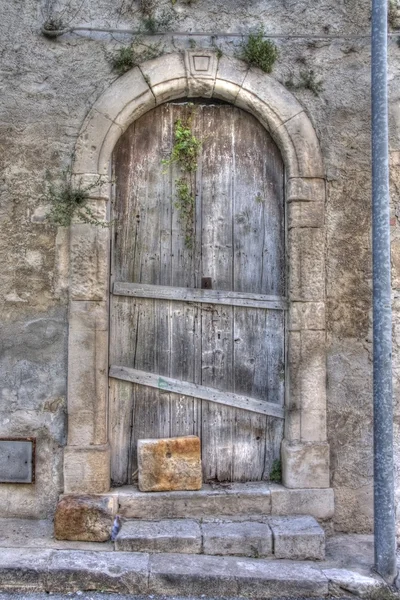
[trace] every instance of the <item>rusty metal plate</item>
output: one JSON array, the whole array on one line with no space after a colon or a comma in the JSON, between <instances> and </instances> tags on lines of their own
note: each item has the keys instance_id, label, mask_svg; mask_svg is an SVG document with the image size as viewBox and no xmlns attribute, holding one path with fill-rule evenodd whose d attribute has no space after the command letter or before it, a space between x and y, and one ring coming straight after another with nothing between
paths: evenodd
<instances>
[{"instance_id":1,"label":"rusty metal plate","mask_svg":"<svg viewBox=\"0 0 400 600\"><path fill-rule=\"evenodd\" d=\"M30 438L20 439L0 439L0 483L19 483L28 484L34 482L34 468L35 446L35 440Z\"/></svg>"}]
</instances>

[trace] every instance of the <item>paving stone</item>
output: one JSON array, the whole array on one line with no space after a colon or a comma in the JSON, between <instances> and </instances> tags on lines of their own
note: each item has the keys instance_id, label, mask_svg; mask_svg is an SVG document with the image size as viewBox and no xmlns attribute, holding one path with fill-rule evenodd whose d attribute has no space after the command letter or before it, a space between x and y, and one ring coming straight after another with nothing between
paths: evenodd
<instances>
[{"instance_id":1,"label":"paving stone","mask_svg":"<svg viewBox=\"0 0 400 600\"><path fill-rule=\"evenodd\" d=\"M255 515L267 515L271 513L271 496L268 484L261 482L255 483L235 483L225 487L213 487L204 483L201 490L195 491L160 492L150 494L140 492L137 488L130 486L118 488L115 492L118 496L119 514L126 519L142 519L146 520L172 518L197 518L242 515L246 516Z\"/></svg>"},{"instance_id":2,"label":"paving stone","mask_svg":"<svg viewBox=\"0 0 400 600\"><path fill-rule=\"evenodd\" d=\"M42 591L46 590L46 576L48 564L51 554L51 550L18 548L2 548L0 552L0 585L2 590L11 589L15 590L38 591Z\"/></svg>"},{"instance_id":3,"label":"paving stone","mask_svg":"<svg viewBox=\"0 0 400 600\"><path fill-rule=\"evenodd\" d=\"M200 440L197 436L186 436L173 438L138 440L137 448L138 452L139 482L139 490L144 491L198 490L202 487L202 474Z\"/></svg>"},{"instance_id":4,"label":"paving stone","mask_svg":"<svg viewBox=\"0 0 400 600\"><path fill-rule=\"evenodd\" d=\"M56 539L61 540L97 542L103 542L109 540L114 518L114 498L105 496L83 496L66 496L61 499L57 506L54 521L54 531Z\"/></svg>"},{"instance_id":5,"label":"paving stone","mask_svg":"<svg viewBox=\"0 0 400 600\"><path fill-rule=\"evenodd\" d=\"M297 565L293 562L271 561L256 559L197 555L159 554L150 557L149 594L182 595L186 596L195 595L218 596L267 598L289 596L325 596L328 592L328 581L317 568L307 565Z\"/></svg>"},{"instance_id":6,"label":"paving stone","mask_svg":"<svg viewBox=\"0 0 400 600\"><path fill-rule=\"evenodd\" d=\"M203 550L204 554L213 555L229 555L259 557L267 556L272 554L272 534L268 524L246 521L248 522L203 523L201 527L203 535Z\"/></svg>"},{"instance_id":7,"label":"paving stone","mask_svg":"<svg viewBox=\"0 0 400 600\"><path fill-rule=\"evenodd\" d=\"M65 551L54 551L50 560L46 586L47 591L52 592L62 591L66 593L81 590L99 590L113 592L134 594L145 593L147 589L149 554L124 553Z\"/></svg>"},{"instance_id":8,"label":"paving stone","mask_svg":"<svg viewBox=\"0 0 400 600\"><path fill-rule=\"evenodd\" d=\"M172 520L154 521L132 521L124 523L116 539L116 551L146 552L201 553L202 541L200 527L195 521L182 519Z\"/></svg>"},{"instance_id":9,"label":"paving stone","mask_svg":"<svg viewBox=\"0 0 400 600\"><path fill-rule=\"evenodd\" d=\"M383 581L351 571L344 569L323 569L322 571L329 581L329 588L331 593L336 596L343 595L344 592L349 592L353 595L363 598L370 598L374 596L378 597L378 591L381 591L381 598L385 597L384 591L386 590L387 594L386 597L390 599L390 593L388 588Z\"/></svg>"},{"instance_id":10,"label":"paving stone","mask_svg":"<svg viewBox=\"0 0 400 600\"><path fill-rule=\"evenodd\" d=\"M279 517L267 519L272 530L273 538L274 554L276 558L286 558L294 560L321 559L325 559L325 533L314 518L309 516L297 516L292 517Z\"/></svg>"}]
</instances>

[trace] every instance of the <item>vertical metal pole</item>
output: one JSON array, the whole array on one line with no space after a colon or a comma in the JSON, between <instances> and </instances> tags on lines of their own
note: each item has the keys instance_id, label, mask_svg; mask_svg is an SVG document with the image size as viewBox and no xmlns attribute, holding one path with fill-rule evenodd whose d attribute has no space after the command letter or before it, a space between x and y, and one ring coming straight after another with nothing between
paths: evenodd
<instances>
[{"instance_id":1,"label":"vertical metal pole","mask_svg":"<svg viewBox=\"0 0 400 600\"><path fill-rule=\"evenodd\" d=\"M375 547L375 569L389 583L393 583L397 573L396 562L395 515L394 506L393 426L392 383L392 326L391 303L390 248L389 168L388 153L388 109L387 86L387 0L372 0L372 149L372 185L373 191L372 208L373 254L373 385L374 407L374 525Z\"/></svg>"}]
</instances>

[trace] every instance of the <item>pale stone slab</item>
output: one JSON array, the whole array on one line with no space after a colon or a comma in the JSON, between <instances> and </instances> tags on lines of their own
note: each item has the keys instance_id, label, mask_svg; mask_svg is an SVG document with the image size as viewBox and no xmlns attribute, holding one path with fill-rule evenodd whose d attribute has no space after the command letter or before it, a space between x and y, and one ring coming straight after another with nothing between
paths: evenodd
<instances>
[{"instance_id":1,"label":"pale stone slab","mask_svg":"<svg viewBox=\"0 0 400 600\"><path fill-rule=\"evenodd\" d=\"M101 301L106 301L108 293L108 258L110 233L108 228L102 228L98 226L80 223L71 224L70 251L70 300ZM102 208L101 213L106 219L106 202L98 200L97 203L98 209Z\"/></svg>"},{"instance_id":2,"label":"pale stone slab","mask_svg":"<svg viewBox=\"0 0 400 600\"><path fill-rule=\"evenodd\" d=\"M184 519L172 519L160 521L146 521L138 520L124 523L116 539L115 546L117 551L144 552L168 552L192 554L193 553L201 553L202 541L200 528L196 521Z\"/></svg>"},{"instance_id":3,"label":"pale stone slab","mask_svg":"<svg viewBox=\"0 0 400 600\"><path fill-rule=\"evenodd\" d=\"M81 129L75 148L75 153L73 171L75 173L99 173L98 168L99 154L104 141L110 129L114 124L112 120L94 108L93 108L87 117ZM119 135L122 135L122 129L119 127ZM107 176L107 170L101 173Z\"/></svg>"},{"instance_id":4,"label":"pale stone slab","mask_svg":"<svg viewBox=\"0 0 400 600\"><path fill-rule=\"evenodd\" d=\"M106 302L75 301L71 300L70 305L69 338L69 353L68 360L69 366L68 389L68 444L75 446L86 446L103 444L107 442L107 404L108 382L108 311Z\"/></svg>"},{"instance_id":5,"label":"pale stone slab","mask_svg":"<svg viewBox=\"0 0 400 600\"><path fill-rule=\"evenodd\" d=\"M289 310L289 331L314 330L325 330L325 302L291 302Z\"/></svg>"},{"instance_id":6,"label":"pale stone slab","mask_svg":"<svg viewBox=\"0 0 400 600\"><path fill-rule=\"evenodd\" d=\"M113 84L106 89L95 103L92 110L96 110L111 121L116 122L119 114L134 98L138 99L146 95L149 91L149 87L140 69L137 67L131 69L113 82Z\"/></svg>"},{"instance_id":7,"label":"pale stone slab","mask_svg":"<svg viewBox=\"0 0 400 600\"><path fill-rule=\"evenodd\" d=\"M289 272L289 293L292 301L323 301L325 298L325 262L324 255L325 245L324 230L321 228L305 228L300 227L292 228L289 232L290 265Z\"/></svg>"},{"instance_id":8,"label":"pale stone slab","mask_svg":"<svg viewBox=\"0 0 400 600\"><path fill-rule=\"evenodd\" d=\"M285 558L295 560L321 560L325 558L325 535L323 530L312 516L294 516L292 517L284 517L270 518L268 522L271 528L273 537L274 552L275 558Z\"/></svg>"},{"instance_id":9,"label":"pale stone slab","mask_svg":"<svg viewBox=\"0 0 400 600\"><path fill-rule=\"evenodd\" d=\"M325 423L326 407L326 346L325 331L303 329L299 331L289 331L288 339L289 349L289 375L290 383L286 406L289 411L299 411L303 414L315 412L319 414L323 420L315 423L312 432L313 436L311 440L306 429L300 432L300 438L289 438L289 440L301 439L305 441L313 441L316 434L318 441L326 441ZM307 428L305 420L303 424ZM312 419L310 425L313 427Z\"/></svg>"},{"instance_id":10,"label":"pale stone slab","mask_svg":"<svg viewBox=\"0 0 400 600\"><path fill-rule=\"evenodd\" d=\"M348 592L362 598L370 598L381 591L382 597L383 599L385 590L389 599L390 597L390 593L388 588L384 582L355 572L344 569L333 569L323 569L322 572L328 579L330 592L336 596L343 595L343 592Z\"/></svg>"},{"instance_id":11,"label":"pale stone slab","mask_svg":"<svg viewBox=\"0 0 400 600\"><path fill-rule=\"evenodd\" d=\"M56 509L54 520L54 532L56 539L61 540L96 542L104 542L108 540L110 536L114 518L115 506L114 497L100 496L64 496L59 502Z\"/></svg>"},{"instance_id":12,"label":"pale stone slab","mask_svg":"<svg viewBox=\"0 0 400 600\"><path fill-rule=\"evenodd\" d=\"M212 596L267 598L289 596L325 596L328 592L328 581L319 570L307 565L297 565L292 562L288 564L277 561L256 560L247 558L221 557L202 555L157 554L150 557L149 593L156 594L193 596L202 594L209 596L212 589Z\"/></svg>"},{"instance_id":13,"label":"pale stone slab","mask_svg":"<svg viewBox=\"0 0 400 600\"><path fill-rule=\"evenodd\" d=\"M271 506L271 514L284 516L289 515L309 515L321 520L331 519L334 514L334 492L332 488L322 489L288 489L281 485L271 483L270 487L272 508Z\"/></svg>"},{"instance_id":14,"label":"pale stone slab","mask_svg":"<svg viewBox=\"0 0 400 600\"><path fill-rule=\"evenodd\" d=\"M201 454L200 439L196 436L157 439L138 440L137 447L139 475L138 485L140 490L148 492L175 490L200 490L202 483Z\"/></svg>"},{"instance_id":15,"label":"pale stone slab","mask_svg":"<svg viewBox=\"0 0 400 600\"><path fill-rule=\"evenodd\" d=\"M150 87L154 95L157 104L163 103L176 98L187 96L188 92L187 75L183 55L176 53L172 53L144 62L141 66L141 70L146 81Z\"/></svg>"},{"instance_id":16,"label":"pale stone slab","mask_svg":"<svg viewBox=\"0 0 400 600\"><path fill-rule=\"evenodd\" d=\"M298 169L298 177L322 179L325 177L324 167L321 154L318 140L314 129L310 120L304 111L295 115L280 126L280 129L286 130L293 146L296 150L296 154ZM276 133L280 136L280 130Z\"/></svg>"},{"instance_id":17,"label":"pale stone slab","mask_svg":"<svg viewBox=\"0 0 400 600\"><path fill-rule=\"evenodd\" d=\"M320 204L324 205L326 193L325 185L326 185L325 179L313 178L292 178L287 181L286 200L288 202L300 201L307 202L319 205Z\"/></svg>"},{"instance_id":18,"label":"pale stone slab","mask_svg":"<svg viewBox=\"0 0 400 600\"><path fill-rule=\"evenodd\" d=\"M60 551L54 551L49 563L46 587L47 591L68 593L80 590L96 590L132 594L139 594L146 591L148 574L149 558L148 554L97 552Z\"/></svg>"},{"instance_id":19,"label":"pale stone slab","mask_svg":"<svg viewBox=\"0 0 400 600\"><path fill-rule=\"evenodd\" d=\"M326 443L315 442L305 443L291 443L283 439L281 450L282 466L282 476L283 484L289 488L329 488L329 445Z\"/></svg>"},{"instance_id":20,"label":"pale stone slab","mask_svg":"<svg viewBox=\"0 0 400 600\"><path fill-rule=\"evenodd\" d=\"M256 515L270 514L271 508L270 490L265 482L244 484L235 483L228 488L214 489L209 485L203 485L201 490L194 491L159 492L150 494L141 492L133 486L118 488L114 491L118 496L119 512L124 518L151 519L178 518L199 518L209 516Z\"/></svg>"},{"instance_id":21,"label":"pale stone slab","mask_svg":"<svg viewBox=\"0 0 400 600\"><path fill-rule=\"evenodd\" d=\"M92 446L80 448L75 446L67 446L64 451L64 492L67 494L98 494L109 491L110 487L110 450L108 445Z\"/></svg>"},{"instance_id":22,"label":"pale stone slab","mask_svg":"<svg viewBox=\"0 0 400 600\"><path fill-rule=\"evenodd\" d=\"M184 55L185 59L185 63L188 81L188 97L212 97L218 62L218 59L214 50L199 49L197 50L186 50Z\"/></svg>"},{"instance_id":23,"label":"pale stone slab","mask_svg":"<svg viewBox=\"0 0 400 600\"><path fill-rule=\"evenodd\" d=\"M247 522L203 523L201 526L203 537L203 550L204 554L215 555L230 555L256 557L264 557L272 554L272 534L268 524L248 521Z\"/></svg>"},{"instance_id":24,"label":"pale stone slab","mask_svg":"<svg viewBox=\"0 0 400 600\"><path fill-rule=\"evenodd\" d=\"M28 548L3 548L0 553L0 586L2 590L46 591L46 574L49 560L52 554L51 550Z\"/></svg>"},{"instance_id":25,"label":"pale stone slab","mask_svg":"<svg viewBox=\"0 0 400 600\"><path fill-rule=\"evenodd\" d=\"M309 227L322 228L324 225L324 216L325 210L323 202L292 201L288 206L288 228L291 229L295 227Z\"/></svg>"},{"instance_id":26,"label":"pale stone slab","mask_svg":"<svg viewBox=\"0 0 400 600\"><path fill-rule=\"evenodd\" d=\"M292 93L284 86L273 77L265 73L258 69L250 68L246 75L242 85L243 92L248 92L253 95L262 99L263 101L276 116L280 123L285 122L303 112L303 108ZM242 91L238 97L242 98Z\"/></svg>"}]
</instances>

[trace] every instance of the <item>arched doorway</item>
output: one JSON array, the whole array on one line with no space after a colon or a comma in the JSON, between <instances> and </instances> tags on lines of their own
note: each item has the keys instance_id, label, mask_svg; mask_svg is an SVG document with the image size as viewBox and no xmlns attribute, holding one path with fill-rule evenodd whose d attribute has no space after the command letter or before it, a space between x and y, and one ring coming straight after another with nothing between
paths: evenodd
<instances>
[{"instance_id":1,"label":"arched doorway","mask_svg":"<svg viewBox=\"0 0 400 600\"><path fill-rule=\"evenodd\" d=\"M119 140L113 154L113 168L116 185L113 213L116 225L112 242L109 424L111 451L111 480L114 485L131 484L137 469L136 445L138 439L170 437L195 434L201 438L204 481L255 481L269 478L274 460L279 459L283 430L285 375L285 262L284 169L279 150L265 128L249 113L222 102L198 100L194 102L171 102L153 109L133 123ZM191 193L184 208L179 203L177 189L182 174L176 165L162 165L173 147L176 123L188 123L196 138L201 141L196 170L188 181Z\"/></svg>"},{"instance_id":2,"label":"arched doorway","mask_svg":"<svg viewBox=\"0 0 400 600\"><path fill-rule=\"evenodd\" d=\"M110 160L116 143L133 122L155 107L179 98L206 97L225 101L252 114L269 133L280 149L285 167L285 200L287 208L288 304L287 361L288 371L285 394L285 430L281 450L283 485L302 492L308 489L310 500L316 488L329 488L329 448L326 435L325 267L324 207L325 203L325 175L319 143L314 128L304 109L289 91L273 78L229 56L218 57L212 50L196 49L162 56L143 64L114 81L96 101L83 124L77 141L73 167L74 178L81 185L90 185L91 207L98 217L107 219L110 196ZM64 493L102 493L110 490L110 448L108 432L108 364L107 348L110 251L108 230L77 222L70 228L70 277L68 395L68 444L64 452ZM332 490L326 489L326 496L332 508ZM101 177L104 186L93 186Z\"/></svg>"}]
</instances>

